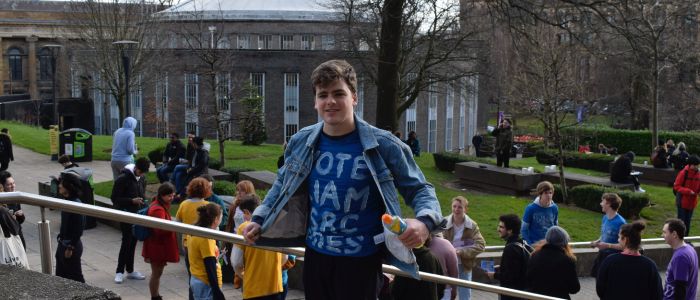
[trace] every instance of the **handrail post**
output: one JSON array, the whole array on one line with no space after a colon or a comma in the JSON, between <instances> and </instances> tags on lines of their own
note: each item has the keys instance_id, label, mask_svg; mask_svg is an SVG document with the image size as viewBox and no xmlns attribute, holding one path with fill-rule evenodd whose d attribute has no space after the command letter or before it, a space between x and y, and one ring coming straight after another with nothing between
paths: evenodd
<instances>
[{"instance_id":1,"label":"handrail post","mask_svg":"<svg viewBox=\"0 0 700 300\"><path fill-rule=\"evenodd\" d=\"M41 263L42 273L51 275L52 271L53 261L52 263L51 246L50 221L45 219L45 207L40 207L41 213L41 221L38 222L38 229L40 245L40 249Z\"/></svg>"}]
</instances>

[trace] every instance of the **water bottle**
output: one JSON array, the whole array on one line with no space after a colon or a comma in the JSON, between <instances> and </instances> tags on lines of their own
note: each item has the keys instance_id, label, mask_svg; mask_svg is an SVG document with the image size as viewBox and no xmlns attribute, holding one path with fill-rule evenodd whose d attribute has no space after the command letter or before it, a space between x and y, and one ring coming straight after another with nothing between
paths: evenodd
<instances>
[{"instance_id":1,"label":"water bottle","mask_svg":"<svg viewBox=\"0 0 700 300\"><path fill-rule=\"evenodd\" d=\"M397 235L401 235L406 229L407 228L407 224L398 216L392 216L388 214L383 214L382 217L382 222L385 228L393 233Z\"/></svg>"}]
</instances>

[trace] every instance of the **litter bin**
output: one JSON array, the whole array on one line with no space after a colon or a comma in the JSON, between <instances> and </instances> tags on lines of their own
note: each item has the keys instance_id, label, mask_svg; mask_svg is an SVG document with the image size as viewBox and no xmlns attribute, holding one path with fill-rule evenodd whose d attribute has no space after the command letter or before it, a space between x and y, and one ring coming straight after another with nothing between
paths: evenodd
<instances>
[{"instance_id":1,"label":"litter bin","mask_svg":"<svg viewBox=\"0 0 700 300\"><path fill-rule=\"evenodd\" d=\"M72 161L81 162L92 161L92 134L86 130L79 128L71 128L61 132L59 135L59 155L67 154L67 155L71 156Z\"/></svg>"}]
</instances>

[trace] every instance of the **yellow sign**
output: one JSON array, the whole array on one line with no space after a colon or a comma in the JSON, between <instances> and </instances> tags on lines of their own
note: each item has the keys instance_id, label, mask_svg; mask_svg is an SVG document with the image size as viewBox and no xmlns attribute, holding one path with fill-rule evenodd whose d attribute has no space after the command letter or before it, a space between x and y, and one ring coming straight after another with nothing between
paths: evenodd
<instances>
[{"instance_id":1,"label":"yellow sign","mask_svg":"<svg viewBox=\"0 0 700 300\"><path fill-rule=\"evenodd\" d=\"M51 155L58 155L58 137L59 133L58 129L58 125L50 125L49 132L50 152Z\"/></svg>"}]
</instances>

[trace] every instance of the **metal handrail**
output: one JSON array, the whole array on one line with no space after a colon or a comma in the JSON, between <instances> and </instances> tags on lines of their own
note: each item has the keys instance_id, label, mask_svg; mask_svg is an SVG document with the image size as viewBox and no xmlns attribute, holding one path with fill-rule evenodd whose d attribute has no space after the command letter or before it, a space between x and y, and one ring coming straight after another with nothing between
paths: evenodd
<instances>
[{"instance_id":1,"label":"metal handrail","mask_svg":"<svg viewBox=\"0 0 700 300\"><path fill-rule=\"evenodd\" d=\"M304 248L294 247L265 247L247 244L242 236L222 231L146 216L114 209L102 207L23 192L0 193L0 204L18 203L41 207L40 233L42 268L46 274L51 272L51 258L50 241L47 223L45 219L45 208L55 209L110 220L134 224L213 239L238 244L294 255L304 256ZM419 272L419 279L442 284L471 288L487 292L535 300L552 300L561 299L553 297L471 281L458 279L426 272ZM382 265L383 272L404 277L412 277L408 274L391 265ZM48 271L44 265L49 265ZM45 245L48 241L49 245Z\"/></svg>"},{"instance_id":2,"label":"metal handrail","mask_svg":"<svg viewBox=\"0 0 700 300\"><path fill-rule=\"evenodd\" d=\"M664 244L665 240L662 238L649 238L641 240L642 245L657 244ZM591 248L591 241L587 241L583 242L570 242L569 245L573 248ZM490 252L501 251L505 249L505 245L501 245L497 246L485 246L485 252ZM695 241L700 241L700 236L691 236L689 237L684 237L684 241L690 242Z\"/></svg>"}]
</instances>

